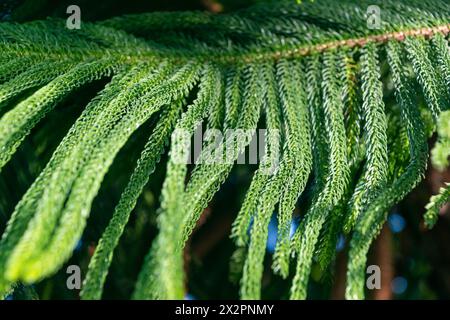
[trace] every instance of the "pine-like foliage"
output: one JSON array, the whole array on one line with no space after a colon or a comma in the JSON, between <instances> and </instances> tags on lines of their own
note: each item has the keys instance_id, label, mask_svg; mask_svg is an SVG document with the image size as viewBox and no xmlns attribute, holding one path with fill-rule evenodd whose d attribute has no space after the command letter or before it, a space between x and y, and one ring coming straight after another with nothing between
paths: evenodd
<instances>
[{"instance_id":1,"label":"pine-like foliage","mask_svg":"<svg viewBox=\"0 0 450 320\"><path fill-rule=\"evenodd\" d=\"M91 260L81 294L84 299L100 299L115 248L139 196L167 147L169 156L158 218L159 234L153 242L135 285L134 298L176 299L184 296L183 249L204 209L230 173L238 156L250 144L251 134L235 137L224 136L217 145L231 151L227 156L233 161L213 162L205 147L199 156L203 161L191 168L176 159L187 138L174 134L180 129L192 135L200 122L207 128L255 130L261 126L280 134L268 139L268 154L280 150L279 164L271 174L265 174L269 161L261 161L231 231L240 256L245 252L241 283L241 297L249 299L260 298L268 225L273 212L277 212L279 226L278 241L273 260L273 271L285 277L292 273L291 299L306 299L312 261L316 257L324 269L333 261L337 236L345 231L351 238L348 265L346 298L363 299L367 251L386 219L389 209L407 195L423 178L429 154L427 144L430 128L438 133L438 144L433 153L433 163L439 168L447 167L450 148L449 119L450 58L448 36L450 29L450 4L444 0L345 1L281 2L259 5L231 14L216 15L199 12L150 13L120 17L93 24L83 22L81 30L68 30L62 20L0 24L0 168L6 166L29 133L37 135L40 121L53 112L68 95L99 79L107 79L107 83L87 105L61 141L46 165L15 207L0 242L0 295L5 295L18 283L33 283L54 274L70 256L85 227L93 201L115 157L136 130L149 120L155 121L155 125ZM427 225L434 225L440 207L448 201L449 186L432 199L425 217ZM367 25L366 9L375 3L383 10L380 29L370 29ZM289 227L298 199L303 196L301 224L293 236L289 236ZM385 101L392 92L397 102L387 109ZM294 270L288 270L291 260L296 261Z\"/></svg>"}]
</instances>

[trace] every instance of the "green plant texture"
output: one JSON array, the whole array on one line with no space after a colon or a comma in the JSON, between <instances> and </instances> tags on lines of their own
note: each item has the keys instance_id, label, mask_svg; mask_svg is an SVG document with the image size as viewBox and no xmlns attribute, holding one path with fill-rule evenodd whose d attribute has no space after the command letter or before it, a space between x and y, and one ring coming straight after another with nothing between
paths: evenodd
<instances>
[{"instance_id":1,"label":"green plant texture","mask_svg":"<svg viewBox=\"0 0 450 320\"><path fill-rule=\"evenodd\" d=\"M183 250L204 210L237 164L204 162L193 165L177 162L174 156L184 141L172 132L183 130L193 135L199 122L206 128L255 130L261 128L282 132L267 144L281 146L280 163L273 174L264 174L265 162L256 169L231 230L240 264L240 298L260 300L269 221L275 211L280 226L271 268L274 273L291 280L290 299L306 299L313 260L325 269L333 262L338 235L345 233L351 239L347 268L346 299L363 299L368 250L384 224L390 209L412 191L424 177L430 153L432 165L441 170L447 167L450 153L450 4L446 0L292 1L261 3L235 12L219 14L199 12L160 12L121 16L93 23L83 22L80 30L69 30L62 18L22 23L0 22L0 171L17 160L30 137L39 142L35 152L45 152L51 140L56 146L36 177L13 206L8 205L8 183L0 182L0 215L9 219L0 241L0 296L6 296L21 284L33 284L55 274L70 258L86 227L93 203L116 157L139 129L144 127L151 132L142 145L132 171L90 261L81 292L81 299L100 299L115 250L139 198L157 166L165 166L165 173L156 220L158 232L136 278L132 299L181 299L186 295ZM52 128L40 124L57 112L63 102L86 89L91 83L99 86L62 135L53 134ZM430 201L424 219L427 226L432 227L438 218L439 209L449 201L450 187L447 183ZM375 3L382 9L381 26L373 30L367 26L366 8ZM233 161L249 146L251 136L240 139L222 138L220 145L234 144ZM301 223L291 237L289 229L295 207L300 207ZM428 141L433 133L437 138L436 148L429 152ZM23 159L31 168L34 159Z\"/></svg>"}]
</instances>

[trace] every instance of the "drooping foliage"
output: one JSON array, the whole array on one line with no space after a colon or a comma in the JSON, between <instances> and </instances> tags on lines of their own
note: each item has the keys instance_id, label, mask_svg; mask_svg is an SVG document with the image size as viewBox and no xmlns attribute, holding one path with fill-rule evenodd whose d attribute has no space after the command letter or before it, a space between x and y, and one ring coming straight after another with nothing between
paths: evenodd
<instances>
[{"instance_id":1,"label":"drooping foliage","mask_svg":"<svg viewBox=\"0 0 450 320\"><path fill-rule=\"evenodd\" d=\"M0 295L5 296L18 283L34 283L55 273L70 257L86 225L93 201L116 156L136 130L152 120L152 131L90 262L80 297L99 300L114 252L139 196L163 154L168 151L166 170L157 220L159 230L137 278L133 298L178 299L184 296L183 249L204 209L229 175L239 156L250 144L253 132L262 127L268 130L267 152L254 175L231 231L239 256L245 253L242 267L241 298L260 299L269 221L275 211L280 226L272 267L274 272L285 278L293 274L290 298L305 299L313 260L316 256L322 268L327 268L333 260L338 236L343 232L351 237L348 264L346 298L364 299L365 269L368 250L384 223L390 208L403 199L424 177L428 159L428 137L435 131L438 141L432 155L433 165L440 169L447 167L450 150L450 53L448 35L450 31L450 4L443 0L343 1L306 2L283 1L259 5L233 13L216 15L200 12L151 13L118 17L93 24L84 22L79 30L68 30L63 20L0 24L0 170L8 163L27 136L39 134L39 121L52 114L69 95L100 79L107 83L87 105L62 139L46 165L15 207L0 241ZM215 146L217 150L226 150L227 161L223 161L223 153L211 155L211 141L205 141L197 163L192 166L178 159L200 123L206 128L221 130L239 129L243 135L222 135ZM429 228L435 223L440 209L449 200L449 185L431 199L424 219ZM381 25L375 29L367 26L367 6L375 4L382 9ZM300 227L290 236L291 215L302 197ZM271 169L272 154L280 155L276 167ZM387 107L386 100L393 95L396 101ZM288 269L294 260L295 269Z\"/></svg>"}]
</instances>

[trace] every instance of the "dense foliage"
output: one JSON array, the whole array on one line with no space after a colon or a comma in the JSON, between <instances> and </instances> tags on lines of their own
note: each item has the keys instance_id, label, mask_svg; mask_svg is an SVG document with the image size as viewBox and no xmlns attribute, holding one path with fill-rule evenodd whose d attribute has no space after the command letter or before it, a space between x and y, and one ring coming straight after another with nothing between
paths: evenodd
<instances>
[{"instance_id":1,"label":"dense foliage","mask_svg":"<svg viewBox=\"0 0 450 320\"><path fill-rule=\"evenodd\" d=\"M102 79L106 84L87 104L61 138L47 163L15 207L0 242L0 295L7 295L17 283L34 283L55 273L70 257L84 231L94 200L116 157L138 129L144 126L151 131L90 262L80 297L87 299L101 299L102 290L115 249L139 197L167 148L166 172L157 219L159 233L152 243L136 282L133 298L154 298L167 299L184 298L183 249L206 207L233 169L234 164L226 162L189 165L177 162L174 155L183 141L171 132L182 129L193 135L199 122L218 130L262 128L282 132L275 141L268 139L268 147L282 145L279 165L273 174L264 174L265 162L256 170L230 233L237 247L232 263L242 272L240 295L247 300L260 298L269 222L273 212L277 213L279 229L272 270L285 278L293 274L290 298L305 300L313 259L325 270L333 260L338 236L342 233L351 235L347 275L346 297L350 299L364 298L367 252L385 222L388 211L401 200L423 179L429 154L428 139L435 132L439 139L432 153L433 164L440 169L447 167L450 150L450 56L448 35L450 31L450 5L445 1L362 1L273 2L226 14L195 12L153 13L123 16L94 23L83 22L80 30L67 30L64 20L54 19L17 24L0 23L0 168L6 167L29 134L39 137L43 148L52 138L51 128L38 126L67 98ZM439 210L448 200L450 190L448 186L431 199L424 218L429 228L436 222ZM234 146L231 156L234 160L249 146L251 134L239 139L224 137L219 145ZM384 13L380 29L367 28L366 8L377 3ZM292 238L289 232L294 209L299 202L301 210L301 222ZM6 193L2 194L2 210L8 207ZM295 263L294 271L289 269L292 259Z\"/></svg>"}]
</instances>

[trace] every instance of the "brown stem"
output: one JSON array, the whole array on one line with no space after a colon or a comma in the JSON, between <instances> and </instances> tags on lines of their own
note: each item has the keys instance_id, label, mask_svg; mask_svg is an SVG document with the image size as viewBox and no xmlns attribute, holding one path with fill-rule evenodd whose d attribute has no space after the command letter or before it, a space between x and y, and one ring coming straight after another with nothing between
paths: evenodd
<instances>
[{"instance_id":1,"label":"brown stem","mask_svg":"<svg viewBox=\"0 0 450 320\"><path fill-rule=\"evenodd\" d=\"M215 13L219 13L223 11L223 5L215 0L202 0L203 5L207 8L208 11Z\"/></svg>"},{"instance_id":2,"label":"brown stem","mask_svg":"<svg viewBox=\"0 0 450 320\"><path fill-rule=\"evenodd\" d=\"M335 279L331 294L331 299L334 300L344 300L345 298L346 277L347 257L347 253L345 252L341 252L337 255L336 262L336 270Z\"/></svg>"},{"instance_id":3,"label":"brown stem","mask_svg":"<svg viewBox=\"0 0 450 320\"><path fill-rule=\"evenodd\" d=\"M392 235L389 227L385 224L382 230L380 235L377 239L374 248L374 255L375 263L380 267L381 273L381 289L373 291L373 299L378 300L388 300L392 299L391 283L394 276L394 269L392 249Z\"/></svg>"},{"instance_id":4,"label":"brown stem","mask_svg":"<svg viewBox=\"0 0 450 320\"><path fill-rule=\"evenodd\" d=\"M364 37L333 41L312 46L296 48L291 50L268 53L269 57L264 57L262 59L271 57L276 60L282 58L288 58L298 56L304 56L313 53L318 53L342 47L346 47L350 48L363 46L369 42L384 43L392 40L403 41L409 36L423 36L428 38L438 33L445 35L450 34L450 24L446 24L446 25L408 30L387 33L383 34Z\"/></svg>"}]
</instances>

